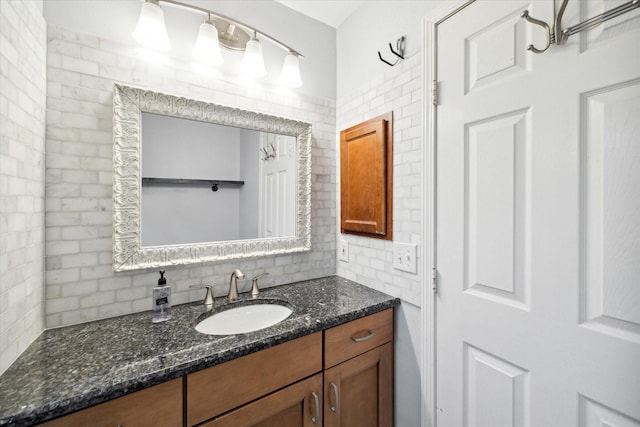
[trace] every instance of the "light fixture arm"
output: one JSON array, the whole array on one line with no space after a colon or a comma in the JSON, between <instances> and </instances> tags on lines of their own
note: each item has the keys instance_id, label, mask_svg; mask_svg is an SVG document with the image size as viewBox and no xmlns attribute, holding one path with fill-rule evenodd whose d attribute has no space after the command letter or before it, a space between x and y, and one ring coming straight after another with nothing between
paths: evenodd
<instances>
[{"instance_id":1,"label":"light fixture arm","mask_svg":"<svg viewBox=\"0 0 640 427\"><path fill-rule=\"evenodd\" d=\"M174 0L149 0L155 3L160 3L179 8L181 8L201 13L207 16L210 21L212 16L213 17L226 21L243 29L255 35L260 34L261 38L266 38L283 49L302 58L304 57L303 55L294 49L273 37L250 26L221 14L216 13L201 7L188 4Z\"/></svg>"}]
</instances>

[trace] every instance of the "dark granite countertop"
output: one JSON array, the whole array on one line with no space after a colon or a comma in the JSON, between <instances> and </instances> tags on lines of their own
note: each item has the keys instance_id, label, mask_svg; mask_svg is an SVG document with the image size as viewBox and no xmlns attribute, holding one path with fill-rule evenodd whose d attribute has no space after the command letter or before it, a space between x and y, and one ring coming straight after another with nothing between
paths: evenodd
<instances>
[{"instance_id":1,"label":"dark granite countertop","mask_svg":"<svg viewBox=\"0 0 640 427\"><path fill-rule=\"evenodd\" d=\"M172 307L171 321L155 324L151 323L151 312L145 312L44 331L0 378L0 426L13 425L30 425L51 419L154 385L325 329L398 305L400 300L343 278L332 276L262 290L259 298L286 300L293 310L293 315L277 325L250 333L227 336L214 336L201 334L194 329L197 320L207 309L202 303L192 303ZM216 299L216 308L226 303L226 299ZM249 294L242 294L240 302L251 299Z\"/></svg>"}]
</instances>

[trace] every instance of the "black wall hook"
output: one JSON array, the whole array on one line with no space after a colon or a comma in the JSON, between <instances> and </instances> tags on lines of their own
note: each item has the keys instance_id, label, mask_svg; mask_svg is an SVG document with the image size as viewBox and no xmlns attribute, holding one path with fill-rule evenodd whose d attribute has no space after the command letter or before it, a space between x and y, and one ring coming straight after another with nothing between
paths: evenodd
<instances>
[{"instance_id":1,"label":"black wall hook","mask_svg":"<svg viewBox=\"0 0 640 427\"><path fill-rule=\"evenodd\" d=\"M392 43L389 43L389 48L392 53L397 57L395 62L391 63L391 62L384 59L379 50L378 53L379 59L383 62L390 66L395 66L401 61L405 59L404 55L405 45L405 35L397 39L396 45L396 49L393 48Z\"/></svg>"}]
</instances>

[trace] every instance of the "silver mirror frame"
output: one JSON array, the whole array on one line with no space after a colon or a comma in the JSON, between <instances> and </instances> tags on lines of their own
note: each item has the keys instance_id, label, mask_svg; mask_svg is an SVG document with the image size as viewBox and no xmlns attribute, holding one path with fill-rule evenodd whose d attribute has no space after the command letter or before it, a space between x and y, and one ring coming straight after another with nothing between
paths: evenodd
<instances>
[{"instance_id":1,"label":"silver mirror frame","mask_svg":"<svg viewBox=\"0 0 640 427\"><path fill-rule=\"evenodd\" d=\"M113 193L113 271L122 271L211 262L215 261L307 251L311 248L311 124L299 121L244 110L123 85L115 83L113 97L113 152L114 170ZM141 155L142 139L141 124L143 112L152 113L292 136L296 137L298 158L296 222L296 235L291 237L269 238L162 246L141 247L141 226L142 162Z\"/></svg>"}]
</instances>

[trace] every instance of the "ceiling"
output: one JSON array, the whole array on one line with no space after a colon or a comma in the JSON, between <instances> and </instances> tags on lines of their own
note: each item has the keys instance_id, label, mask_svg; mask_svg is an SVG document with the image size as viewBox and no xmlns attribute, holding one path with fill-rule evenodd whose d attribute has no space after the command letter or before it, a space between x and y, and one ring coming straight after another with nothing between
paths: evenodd
<instances>
[{"instance_id":1,"label":"ceiling","mask_svg":"<svg viewBox=\"0 0 640 427\"><path fill-rule=\"evenodd\" d=\"M350 15L366 1L364 0L274 0L288 7L328 25L334 28L336 28Z\"/></svg>"}]
</instances>

